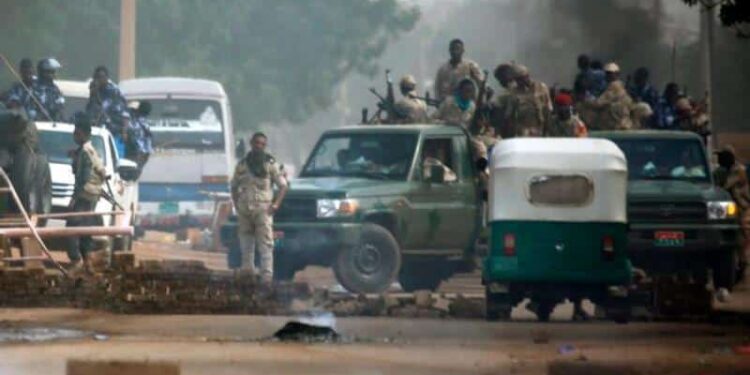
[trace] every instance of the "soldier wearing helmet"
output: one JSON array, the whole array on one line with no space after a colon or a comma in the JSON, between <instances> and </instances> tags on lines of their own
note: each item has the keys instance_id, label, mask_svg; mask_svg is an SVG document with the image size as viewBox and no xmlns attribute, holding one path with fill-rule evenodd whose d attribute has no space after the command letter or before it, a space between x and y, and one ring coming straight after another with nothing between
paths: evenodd
<instances>
[{"instance_id":1,"label":"soldier wearing helmet","mask_svg":"<svg viewBox=\"0 0 750 375\"><path fill-rule=\"evenodd\" d=\"M513 94L514 98L513 105L509 110L509 119L515 128L515 136L520 137L535 137L544 136L546 126L550 119L552 108L552 103L549 90L545 84L531 79L529 71L525 66L516 64L514 68L515 81L517 86Z\"/></svg>"},{"instance_id":2,"label":"soldier wearing helmet","mask_svg":"<svg viewBox=\"0 0 750 375\"><path fill-rule=\"evenodd\" d=\"M616 63L610 62L604 66L605 76L607 87L603 93L596 99L587 102L587 107L592 109L597 112L597 123L589 124L591 129L600 130L627 130L632 129L631 111L633 103L623 83L620 78L620 68Z\"/></svg>"},{"instance_id":3,"label":"soldier wearing helmet","mask_svg":"<svg viewBox=\"0 0 750 375\"><path fill-rule=\"evenodd\" d=\"M31 100L31 104L27 106L27 114L30 120L35 121L59 121L62 119L65 100L60 90L54 82L57 71L63 66L54 58L51 57L40 60L37 65L37 74L38 78L32 87L32 92L37 101Z\"/></svg>"},{"instance_id":4,"label":"soldier wearing helmet","mask_svg":"<svg viewBox=\"0 0 750 375\"><path fill-rule=\"evenodd\" d=\"M389 123L400 124L425 123L428 121L427 110L427 106L424 100L418 98L416 91L417 83L415 79L412 75L406 75L399 81L399 86L402 96L400 100L395 103L396 111L398 118L390 119Z\"/></svg>"},{"instance_id":5,"label":"soldier wearing helmet","mask_svg":"<svg viewBox=\"0 0 750 375\"><path fill-rule=\"evenodd\" d=\"M491 125L495 133L503 138L509 138L515 136L515 128L509 117L509 110L513 107L516 87L517 87L515 74L516 70L513 63L502 63L495 68L494 72L494 76L504 91L497 95L491 105L490 118Z\"/></svg>"}]
</instances>

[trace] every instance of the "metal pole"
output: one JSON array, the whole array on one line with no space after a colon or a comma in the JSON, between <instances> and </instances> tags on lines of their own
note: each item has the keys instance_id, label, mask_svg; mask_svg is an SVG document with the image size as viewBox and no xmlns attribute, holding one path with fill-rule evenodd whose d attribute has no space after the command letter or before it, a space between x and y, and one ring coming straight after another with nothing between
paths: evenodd
<instances>
[{"instance_id":1,"label":"metal pole","mask_svg":"<svg viewBox=\"0 0 750 375\"><path fill-rule=\"evenodd\" d=\"M136 0L121 0L120 35L119 58L119 80L135 78L135 55L136 33Z\"/></svg>"}]
</instances>

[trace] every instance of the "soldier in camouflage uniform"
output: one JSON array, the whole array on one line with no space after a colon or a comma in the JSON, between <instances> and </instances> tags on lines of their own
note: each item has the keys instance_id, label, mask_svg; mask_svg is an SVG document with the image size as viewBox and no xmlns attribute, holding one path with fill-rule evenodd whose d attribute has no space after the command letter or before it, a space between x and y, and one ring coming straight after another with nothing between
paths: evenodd
<instances>
[{"instance_id":1,"label":"soldier in camouflage uniform","mask_svg":"<svg viewBox=\"0 0 750 375\"><path fill-rule=\"evenodd\" d=\"M717 152L719 167L715 172L715 181L717 185L728 191L737 205L739 214L739 222L744 241L741 249L739 249L738 257L741 272L745 269L750 251L750 186L745 168L742 164L736 161L736 154L734 150L731 146L726 146Z\"/></svg>"},{"instance_id":2,"label":"soldier in camouflage uniform","mask_svg":"<svg viewBox=\"0 0 750 375\"><path fill-rule=\"evenodd\" d=\"M33 61L27 58L21 60L19 67L19 72L22 82L15 82L6 94L5 99L6 106L9 108L23 108L24 110L33 103L29 94L29 90L31 90L35 84L37 79L34 73Z\"/></svg>"},{"instance_id":3,"label":"soldier in camouflage uniform","mask_svg":"<svg viewBox=\"0 0 750 375\"><path fill-rule=\"evenodd\" d=\"M560 93L555 96L555 116L553 116L547 128L547 132L546 136L553 137L585 137L587 134L586 126L577 115L573 114L573 100L572 96L566 93Z\"/></svg>"},{"instance_id":4,"label":"soldier in camouflage uniform","mask_svg":"<svg viewBox=\"0 0 750 375\"><path fill-rule=\"evenodd\" d=\"M484 80L484 76L478 64L471 60L463 58L464 50L464 43L459 39L455 39L450 42L449 46L450 60L441 66L437 73L435 81L435 94L438 101L442 101L454 93L459 83L464 79L468 78L474 81L474 84L477 85Z\"/></svg>"},{"instance_id":5,"label":"soldier in camouflage uniform","mask_svg":"<svg viewBox=\"0 0 750 375\"><path fill-rule=\"evenodd\" d=\"M271 155L265 152L267 137L262 133L255 133L250 140L252 150L237 164L231 183L231 189L232 197L239 220L239 237L242 254L242 264L241 268L255 275L255 252L257 248L260 258L260 276L265 282L270 282L273 277L273 215L281 205L287 190L287 182L279 166ZM275 202L273 191L274 183L279 190Z\"/></svg>"},{"instance_id":6,"label":"soldier in camouflage uniform","mask_svg":"<svg viewBox=\"0 0 750 375\"><path fill-rule=\"evenodd\" d=\"M537 137L544 136L546 126L549 121L552 109L552 105L549 90L545 84L531 79L528 69L521 65L516 65L515 74L517 87L514 91L513 96L513 105L509 106L507 117L512 123L515 129L515 136L522 137Z\"/></svg>"},{"instance_id":7,"label":"soldier in camouflage uniform","mask_svg":"<svg viewBox=\"0 0 750 375\"><path fill-rule=\"evenodd\" d=\"M597 130L628 130L633 128L631 117L631 110L633 106L633 102L620 78L620 68L614 63L608 63L604 68L608 85L604 92L596 99L587 102L587 107L597 111L597 123L589 124L589 128Z\"/></svg>"},{"instance_id":8,"label":"soldier in camouflage uniform","mask_svg":"<svg viewBox=\"0 0 750 375\"><path fill-rule=\"evenodd\" d=\"M476 110L476 105L475 101L476 93L476 87L474 83L471 79L463 79L459 84L453 95L447 97L442 101L440 106L437 111L432 115L432 123L456 125L469 129ZM472 151L475 160L479 158L487 158L487 148L483 140L474 135L471 139Z\"/></svg>"},{"instance_id":9,"label":"soldier in camouflage uniform","mask_svg":"<svg viewBox=\"0 0 750 375\"><path fill-rule=\"evenodd\" d=\"M410 75L406 75L401 80L399 84L400 90L403 97L399 101L395 103L396 112L399 117L388 122L399 124L404 124L425 123L428 121L427 108L425 101L417 97L416 88L417 84L415 78Z\"/></svg>"},{"instance_id":10,"label":"soldier in camouflage uniform","mask_svg":"<svg viewBox=\"0 0 750 375\"><path fill-rule=\"evenodd\" d=\"M35 83L32 87L32 92L43 108L41 110L35 101L31 100L27 107L27 113L31 121L61 121L63 117L63 112L65 100L60 90L54 82L56 71L61 68L60 62L53 58L47 58L40 61L37 66L37 71L38 77Z\"/></svg>"},{"instance_id":11,"label":"soldier in camouflage uniform","mask_svg":"<svg viewBox=\"0 0 750 375\"><path fill-rule=\"evenodd\" d=\"M91 120L85 116L76 116L76 122L73 136L75 142L79 147L74 151L72 167L75 178L74 190L69 207L70 212L90 212L95 211L97 203L102 193L102 186L106 177L106 170L102 161L96 150L91 143ZM94 242L91 236L72 237L68 251L68 255L71 261L71 268L76 269L80 268L81 264L86 271L90 273L89 253L94 250ZM90 216L86 217L74 217L67 220L68 227L101 225L101 217Z\"/></svg>"}]
</instances>

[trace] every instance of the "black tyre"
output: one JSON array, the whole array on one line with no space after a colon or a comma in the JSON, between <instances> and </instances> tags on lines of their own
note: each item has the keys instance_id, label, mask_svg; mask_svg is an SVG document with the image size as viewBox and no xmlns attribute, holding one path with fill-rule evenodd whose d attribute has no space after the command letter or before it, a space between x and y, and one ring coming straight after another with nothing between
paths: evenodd
<instances>
[{"instance_id":1,"label":"black tyre","mask_svg":"<svg viewBox=\"0 0 750 375\"><path fill-rule=\"evenodd\" d=\"M510 320L513 305L506 295L502 295L494 294L490 292L488 287L485 288L486 316L486 321Z\"/></svg>"},{"instance_id":2,"label":"black tyre","mask_svg":"<svg viewBox=\"0 0 750 375\"><path fill-rule=\"evenodd\" d=\"M539 321L544 322L548 322L553 311L557 303L550 301L540 301L537 307L535 312Z\"/></svg>"},{"instance_id":3,"label":"black tyre","mask_svg":"<svg viewBox=\"0 0 750 375\"><path fill-rule=\"evenodd\" d=\"M736 251L733 249L728 249L720 252L716 258L712 272L714 284L716 288L725 288L731 291L735 284L739 281L737 276L739 268L739 264Z\"/></svg>"},{"instance_id":4,"label":"black tyre","mask_svg":"<svg viewBox=\"0 0 750 375\"><path fill-rule=\"evenodd\" d=\"M426 290L435 291L442 281L450 277L451 271L450 272L451 265L443 261L404 261L401 267L398 278L403 290L407 292L412 292L418 290Z\"/></svg>"},{"instance_id":5,"label":"black tyre","mask_svg":"<svg viewBox=\"0 0 750 375\"><path fill-rule=\"evenodd\" d=\"M274 280L279 281L289 281L293 280L295 275L298 270L293 260L286 256L281 256L275 255L273 265L273 276Z\"/></svg>"},{"instance_id":6,"label":"black tyre","mask_svg":"<svg viewBox=\"0 0 750 375\"><path fill-rule=\"evenodd\" d=\"M333 268L338 282L349 291L355 293L380 293L386 291L395 280L399 272L401 264L401 257L399 247L393 235L386 229L379 225L368 223L363 226L359 242L356 246L351 246L340 250L334 263Z\"/></svg>"}]
</instances>

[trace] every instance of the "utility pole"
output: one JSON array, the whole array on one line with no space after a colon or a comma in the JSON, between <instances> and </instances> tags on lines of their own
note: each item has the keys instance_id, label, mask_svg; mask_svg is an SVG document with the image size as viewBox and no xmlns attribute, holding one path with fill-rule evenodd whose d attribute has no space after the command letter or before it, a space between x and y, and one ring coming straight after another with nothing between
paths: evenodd
<instances>
[{"instance_id":1,"label":"utility pole","mask_svg":"<svg viewBox=\"0 0 750 375\"><path fill-rule=\"evenodd\" d=\"M120 29L119 64L119 80L130 79L135 77L135 53L136 31L136 0L121 0Z\"/></svg>"},{"instance_id":2,"label":"utility pole","mask_svg":"<svg viewBox=\"0 0 750 375\"><path fill-rule=\"evenodd\" d=\"M719 117L716 112L716 96L713 87L714 45L715 12L716 4L711 3L700 6L701 17L700 28L700 45L701 67L701 82L705 93L708 94L709 106L709 115L712 133L712 140L711 144L715 150L719 148Z\"/></svg>"}]
</instances>

